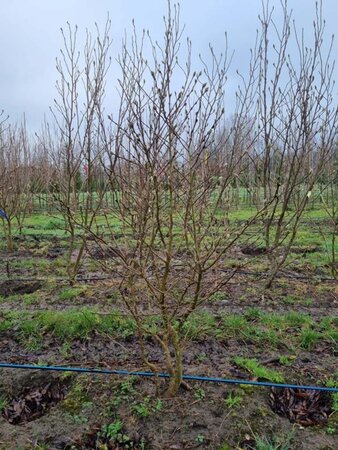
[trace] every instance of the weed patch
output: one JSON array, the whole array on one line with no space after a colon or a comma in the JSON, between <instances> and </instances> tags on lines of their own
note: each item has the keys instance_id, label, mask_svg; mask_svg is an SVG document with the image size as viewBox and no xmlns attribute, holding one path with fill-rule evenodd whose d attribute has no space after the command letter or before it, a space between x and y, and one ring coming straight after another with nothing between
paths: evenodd
<instances>
[{"instance_id":1,"label":"weed patch","mask_svg":"<svg viewBox=\"0 0 338 450\"><path fill-rule=\"evenodd\" d=\"M258 363L256 359L247 358L239 357L234 357L234 361L236 365L249 371L255 378L272 382L281 383L285 382L283 376L276 371L267 368Z\"/></svg>"}]
</instances>

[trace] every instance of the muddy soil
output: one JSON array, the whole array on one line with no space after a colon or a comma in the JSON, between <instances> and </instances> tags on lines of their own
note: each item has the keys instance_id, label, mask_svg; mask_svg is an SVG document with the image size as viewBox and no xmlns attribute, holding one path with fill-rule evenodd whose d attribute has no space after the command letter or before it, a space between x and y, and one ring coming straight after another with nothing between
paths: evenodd
<instances>
[{"instance_id":1,"label":"muddy soil","mask_svg":"<svg viewBox=\"0 0 338 450\"><path fill-rule=\"evenodd\" d=\"M157 397L155 383L148 379L138 379L126 394L125 380L112 376L62 375L52 372L2 370L0 372L0 397L2 408L0 419L0 449L12 450L35 449L65 450L114 449L183 450L196 449L204 450L255 449L258 438L290 440L289 450L335 450L338 433L338 413L332 414L332 397L298 392L298 396L286 391L279 395L269 389L225 385L189 383L190 390L183 389L175 399L165 398L165 383L161 381ZM337 349L335 342L326 340L319 342L312 349L290 348L288 344L282 342L274 348L266 344L259 346L251 338L240 335L219 338L201 334L199 338L187 342L184 351L184 367L187 374L243 379L256 379L232 361L235 356L254 358L268 368L276 370L289 382L324 383L336 373ZM296 270L287 269L291 272L276 281L273 292L264 290L264 278L238 272L218 295L204 306L205 311L213 314L217 322L223 314L245 314L253 308L257 311L285 314L289 311L304 312L318 324L326 317L338 317L338 288L336 283L293 279ZM29 349L18 330L4 328L0 333L0 361L27 364L44 364L136 370L144 369L138 339L134 336L114 338L93 333L85 339L64 342L52 334L42 332L41 345ZM0 329L7 311L65 310L85 306L98 308L101 313L109 313L112 307L128 313L116 292L118 273L111 279L86 282L86 294L69 300L59 298L60 284L49 289L38 282L16 282L7 280L0 283ZM267 258L264 249L251 246L236 249L232 255L237 265L249 258L257 258L260 264L266 264ZM150 362L165 370L163 354L155 341L150 338L144 344ZM46 260L56 261L66 250L56 239L43 253ZM99 268L90 266L91 261L85 259L81 274L101 276L107 275ZM23 294L39 291L40 296L37 303L24 303ZM93 248L98 262L115 255ZM318 251L311 247L294 249L300 260L303 254ZM292 366L282 366L280 356L292 357ZM178 251L176 257L179 262L190 255ZM312 274L302 267L298 273L311 278ZM289 333L296 337L300 330L290 328ZM30 271L23 268L20 274L28 275ZM114 438L107 436L107 430L112 430ZM23 256L17 251L16 255L19 260ZM118 430L117 421L123 423Z\"/></svg>"},{"instance_id":2,"label":"muddy soil","mask_svg":"<svg viewBox=\"0 0 338 450\"><path fill-rule=\"evenodd\" d=\"M300 450L318 449L335 450L335 441L333 436L318 433L318 427L303 427L296 424L292 426L288 420L274 413L269 404L269 392L264 390L216 385L194 385L192 391L182 390L178 398L168 399L160 395L163 411L157 413L152 409L147 417L141 417L132 412L135 405L139 405L147 399L155 399L155 387L152 381L140 379L134 383L135 397L122 397L122 401L116 406L122 380L81 376L72 378L72 385L86 386L86 394L92 401L74 415L68 407L73 404L66 397L51 408L48 413L29 422L24 422L19 425L8 424L5 418L0 418L0 443L4 443L2 449L36 448L43 443L45 448L52 450L99 449L142 449L146 448L160 450L217 449L221 446L228 449L247 448L255 448L255 439L263 429L266 437L288 436L292 437L291 449ZM122 436L118 437L119 444L108 446L109 441L103 432L111 423L115 423L116 412L123 425ZM32 372L28 375L14 375L16 385L27 385L31 376L32 387L36 388L38 378L42 387L51 382L51 375L39 375ZM1 383L1 391L13 388L13 375L6 371ZM240 399L239 406L232 408L226 407L226 400L236 396ZM109 412L105 414L107 399L111 405ZM54 382L59 378L53 377ZM70 389L68 395L72 395Z\"/></svg>"},{"instance_id":3,"label":"muddy soil","mask_svg":"<svg viewBox=\"0 0 338 450\"><path fill-rule=\"evenodd\" d=\"M0 296L7 297L14 295L30 294L35 292L41 288L42 286L41 282L37 281L38 282L23 282L15 280L8 280L0 283Z\"/></svg>"},{"instance_id":4,"label":"muddy soil","mask_svg":"<svg viewBox=\"0 0 338 450\"><path fill-rule=\"evenodd\" d=\"M334 438L325 432L330 414L330 399L318 401L319 407L315 408L316 398L308 402L311 417L321 417L319 424L304 428L304 423L299 425L290 415L280 413L287 410L285 406L271 407L271 389L236 387L195 383L190 383L191 391L182 390L177 398L168 400L163 397L164 383L160 396L165 406L159 413L153 412L146 418L138 417L130 409L130 399L124 399L118 409L118 416L123 421L124 433L137 449L141 443L148 443L148 449L218 449L225 441L233 450L249 436L251 440L262 433L266 436L294 434L292 449L335 449ZM40 417L31 422L24 421L19 425L7 424L0 420L0 440L7 443L6 448L18 448L7 446L15 434L15 442L27 448L27 435L39 442L48 442L49 449L90 449L94 438L102 438L101 426L115 421L115 415L108 406L114 398L112 383L122 383L119 378L107 376L86 377L85 385L91 386L92 390L88 396L92 403L90 411L81 412L82 416L65 414L63 406L67 399L68 391ZM247 372L230 362L233 356L255 357L267 367L274 368L285 375L290 382L300 382L304 379L325 380L326 374L334 372L336 359L332 354L332 349L319 348L316 353L305 351L299 353L291 368L280 367L279 355L287 350L268 350L262 355L254 345L237 339L222 340L205 338L186 345L184 362L187 373L245 379L251 378ZM135 338L116 340L91 335L87 340L71 342L67 358L62 351L60 343L52 337L46 339L41 350L29 353L12 333L4 333L1 340L0 353L6 361L34 364L45 361L51 364L136 370L142 368L141 352ZM26 374L6 370L1 378L0 391L8 397L17 399L32 392L41 392L51 381L48 373L30 372ZM141 402L149 396L155 402L155 386L151 380L137 380L137 391ZM154 341L148 340L146 346L150 361L164 367L163 355ZM235 407L227 407L225 401L230 396L240 396L240 404ZM299 405L291 402L290 411L299 410ZM74 424L74 420L84 421L79 425ZM78 375L71 379L74 385ZM117 446L112 449L129 447ZM108 443L102 439L102 445ZM54 378L58 384L59 377Z\"/></svg>"}]
</instances>

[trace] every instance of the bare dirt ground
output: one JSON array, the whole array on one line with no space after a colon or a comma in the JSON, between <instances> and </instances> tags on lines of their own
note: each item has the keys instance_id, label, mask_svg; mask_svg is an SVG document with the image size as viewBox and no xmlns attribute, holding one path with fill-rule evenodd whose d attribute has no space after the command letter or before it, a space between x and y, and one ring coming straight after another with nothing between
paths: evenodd
<instances>
[{"instance_id":1,"label":"bare dirt ground","mask_svg":"<svg viewBox=\"0 0 338 450\"><path fill-rule=\"evenodd\" d=\"M164 398L165 382L161 381L158 396L154 380L100 375L65 374L50 372L2 369L0 373L0 449L170 449L174 450L201 449L302 449L335 450L338 433L338 412L334 412L332 396L289 392L284 399L277 396L277 406L273 402L274 393L268 388L192 382L173 399ZM324 275L301 259L306 252L295 251L295 259L300 260L299 269L289 268L278 278L272 290L264 291L264 252L240 248L233 254L234 259L256 258L250 269L238 271L225 288L207 303L197 319L197 329L187 332L184 362L185 373L199 375L241 379L265 380L235 361L236 357L254 359L266 369L276 371L286 382L324 385L337 374L337 334L338 288L335 282L321 279ZM65 314L70 311L95 308L102 314L109 314L112 308L125 313L123 304L115 292L116 281L109 278L76 283L78 292L69 298L61 294L67 287L61 281L54 283L47 280L51 275L58 276L56 263L65 252L65 247L56 239L42 252L43 239L22 247L9 259L11 279L0 282L0 362L30 364L45 364L135 370L144 369L137 338L133 333L110 334L92 331L85 336L64 338L47 326L31 331L38 340L31 340L21 321L41 312L51 311ZM164 369L163 357L155 342L149 337L146 345L151 361ZM88 263L80 276L104 278L103 273ZM1 280L6 278L8 268L3 265L0 270ZM21 263L29 259L28 267ZM9 256L3 251L3 260ZM97 259L106 257L97 253Z\"/></svg>"}]
</instances>

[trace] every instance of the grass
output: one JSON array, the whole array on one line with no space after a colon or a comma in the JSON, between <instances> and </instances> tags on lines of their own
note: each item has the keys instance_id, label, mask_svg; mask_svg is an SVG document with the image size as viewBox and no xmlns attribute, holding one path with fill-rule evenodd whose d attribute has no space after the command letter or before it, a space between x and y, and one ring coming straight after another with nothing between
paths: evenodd
<instances>
[{"instance_id":1,"label":"grass","mask_svg":"<svg viewBox=\"0 0 338 450\"><path fill-rule=\"evenodd\" d=\"M49 261L45 259L40 257L35 257L37 258L21 258L14 261L10 261L9 264L9 271L11 272L19 270L36 271L42 270L40 271L48 270L50 266L50 262Z\"/></svg>"},{"instance_id":2,"label":"grass","mask_svg":"<svg viewBox=\"0 0 338 450\"><path fill-rule=\"evenodd\" d=\"M240 357L239 356L234 358L234 363L241 368L246 369L249 373L255 377L255 378L277 383L283 383L284 379L282 375L275 370L269 369L258 363L257 359Z\"/></svg>"},{"instance_id":3,"label":"grass","mask_svg":"<svg viewBox=\"0 0 338 450\"><path fill-rule=\"evenodd\" d=\"M334 388L338 388L338 373L336 373L334 377L327 380L326 385L328 387ZM332 393L332 409L334 413L337 413L338 411L338 393Z\"/></svg>"},{"instance_id":4,"label":"grass","mask_svg":"<svg viewBox=\"0 0 338 450\"><path fill-rule=\"evenodd\" d=\"M336 329L330 329L324 333L324 339L331 343L335 346L337 346L338 342L338 330Z\"/></svg>"},{"instance_id":5,"label":"grass","mask_svg":"<svg viewBox=\"0 0 338 450\"><path fill-rule=\"evenodd\" d=\"M41 297L39 293L32 293L30 294L19 294L21 295L16 294L5 297L4 296L0 296L0 302L4 302L12 303L18 301L22 302L26 306L38 303L41 301Z\"/></svg>"},{"instance_id":6,"label":"grass","mask_svg":"<svg viewBox=\"0 0 338 450\"><path fill-rule=\"evenodd\" d=\"M208 312L200 312L192 314L184 324L182 328L182 335L187 339L199 339L205 336L210 335L217 334L218 330L216 320L214 316Z\"/></svg>"},{"instance_id":7,"label":"grass","mask_svg":"<svg viewBox=\"0 0 338 450\"><path fill-rule=\"evenodd\" d=\"M225 359L232 357L232 347L241 348L248 343L249 349L244 355L252 356L262 354L266 349L268 354L279 355L279 363L286 379L290 379L287 372L296 371L292 366L292 352L289 348L298 347L311 351L324 340L331 344L337 341L336 322L330 316L316 321L308 314L297 311L298 305L305 305L304 298L309 298L312 294L297 292L290 294L288 283L285 290L280 289L279 299L286 305L283 314L269 313L262 307L246 308L251 297L257 297L254 282L247 294L240 314L223 314L219 303L226 298L230 306L233 299L230 294L218 292L211 297L208 306L214 310L219 309L217 315L206 311L193 314L183 327L182 334L187 340L220 339L230 343L229 352ZM79 339L95 338L97 334L123 338L135 334L135 325L132 319L113 310L111 317L99 313L99 309L74 308L70 310L54 311L45 311L31 314L21 313L5 314L0 319L0 331L11 330L33 352L41 348L45 340L50 344L55 337L62 358L66 359L72 356L72 340ZM148 393L142 398L136 393L134 384L125 379L116 390L110 390L108 397L113 401L120 401L122 408L129 407L131 420L143 420L161 410L164 405L149 400ZM256 378L276 382L284 382L282 374L259 363L259 359L235 357L234 362ZM65 258L61 256L53 261L44 262L43 258L29 258L13 264L13 269L42 271L44 267L55 272L65 268ZM114 404L107 423L101 432L108 436L123 440L123 425L128 423L114 414L118 412ZM293 447L287 440L276 437L256 437L256 450L286 450ZM326 263L325 258L320 252L303 255L296 254L291 255L295 265L315 267ZM60 290L53 302L61 301L70 303L87 293L85 287L77 286ZM235 409L245 405L248 396L231 392L229 396L222 401L222 407L232 408L231 414L239 414ZM80 388L70 391L68 407L76 414L81 412L81 405L88 400ZM52 218L45 217L40 222L36 221L37 228L26 231L32 233L62 235L62 230L53 229ZM317 236L303 226L294 246L305 247L320 244ZM49 299L35 294L16 296L6 299L9 305L11 301L23 301L24 305L36 304L42 299L46 305ZM209 391L197 390L192 401L198 400L202 407L208 401ZM155 333L162 325L159 316L146 323L150 334ZM245 220L252 213L247 210L230 213L230 220ZM209 364L209 355L206 351L198 356L205 367ZM252 263L253 267L264 267L264 256ZM333 394L333 410L338 411L338 395ZM233 266L238 265L238 260L229 258L227 264ZM334 384L335 380L328 380L328 386ZM280 345L283 351L273 352ZM223 450L234 447L224 445ZM326 286L317 286L323 290ZM235 341L233 346L229 340ZM313 215L319 215L317 210ZM296 310L287 312L290 308Z\"/></svg>"},{"instance_id":8,"label":"grass","mask_svg":"<svg viewBox=\"0 0 338 450\"><path fill-rule=\"evenodd\" d=\"M259 345L267 343L273 347L277 347L284 343L298 345L302 348L309 350L313 349L319 341L324 340L334 345L338 342L337 320L332 317L326 317L318 324L307 314L296 311L291 311L285 314L265 313L256 309L250 309L243 315L239 315L235 314L224 317L221 328L222 335L234 338L248 340ZM299 330L299 333L290 333L290 330L295 331Z\"/></svg>"},{"instance_id":9,"label":"grass","mask_svg":"<svg viewBox=\"0 0 338 450\"><path fill-rule=\"evenodd\" d=\"M321 338L321 334L318 332L314 330L310 329L305 329L301 331L300 340L300 346L305 349L307 350L311 350L314 348Z\"/></svg>"},{"instance_id":10,"label":"grass","mask_svg":"<svg viewBox=\"0 0 338 450\"><path fill-rule=\"evenodd\" d=\"M263 315L259 313L250 311L249 316L245 315L232 314L223 318L222 326L223 334L228 337L235 338L240 340L252 342L260 345L267 343L276 348L280 343L280 336L275 332L273 327L264 327L263 319Z\"/></svg>"},{"instance_id":11,"label":"grass","mask_svg":"<svg viewBox=\"0 0 338 450\"><path fill-rule=\"evenodd\" d=\"M62 300L66 301L67 300L72 300L80 296L86 292L86 286L81 286L77 287L72 287L63 289L59 294L59 299Z\"/></svg>"},{"instance_id":12,"label":"grass","mask_svg":"<svg viewBox=\"0 0 338 450\"><path fill-rule=\"evenodd\" d=\"M251 307L253 308L248 308L244 313L244 317L249 321L255 321L261 318L262 314L262 313L259 308Z\"/></svg>"},{"instance_id":13,"label":"grass","mask_svg":"<svg viewBox=\"0 0 338 450\"><path fill-rule=\"evenodd\" d=\"M281 355L279 358L279 363L284 366L291 366L293 362L294 357L290 357L285 355Z\"/></svg>"},{"instance_id":14,"label":"grass","mask_svg":"<svg viewBox=\"0 0 338 450\"><path fill-rule=\"evenodd\" d=\"M255 450L292 450L292 445L293 435L291 434L285 437L276 437L274 436L270 438L266 437L261 437L259 436L255 437Z\"/></svg>"},{"instance_id":15,"label":"grass","mask_svg":"<svg viewBox=\"0 0 338 450\"><path fill-rule=\"evenodd\" d=\"M216 303L229 298L227 293L223 292L216 292L210 296L209 299L212 302L216 302Z\"/></svg>"},{"instance_id":16,"label":"grass","mask_svg":"<svg viewBox=\"0 0 338 450\"><path fill-rule=\"evenodd\" d=\"M8 399L5 395L1 394L0 395L0 412L1 412L7 407L9 403Z\"/></svg>"},{"instance_id":17,"label":"grass","mask_svg":"<svg viewBox=\"0 0 338 450\"><path fill-rule=\"evenodd\" d=\"M311 325L314 323L313 322L312 318L308 315L300 312L294 311L289 311L284 317L285 322L287 326L294 327L301 327L304 325Z\"/></svg>"},{"instance_id":18,"label":"grass","mask_svg":"<svg viewBox=\"0 0 338 450\"><path fill-rule=\"evenodd\" d=\"M34 338L37 339L41 338L44 334L49 333L53 335L61 342L76 339L84 339L94 332L111 335L119 335L123 337L127 337L135 332L135 324L132 319L121 316L119 312L115 311L108 315L102 315L96 311L87 308L83 308L79 310L55 311L45 311L34 314L34 317L28 317L18 322L18 333L23 341Z\"/></svg>"},{"instance_id":19,"label":"grass","mask_svg":"<svg viewBox=\"0 0 338 450\"><path fill-rule=\"evenodd\" d=\"M225 398L225 403L228 408L234 408L239 407L243 399L242 396L232 392L230 392L230 393L226 399Z\"/></svg>"},{"instance_id":20,"label":"grass","mask_svg":"<svg viewBox=\"0 0 338 450\"><path fill-rule=\"evenodd\" d=\"M311 351L321 341L325 341L327 345L335 346L338 341L337 321L330 316L317 323L308 315L294 310L285 314L265 313L257 309L250 308L243 314L221 315L217 317L208 311L197 312L191 315L181 329L182 338L186 340L198 341L202 338L235 339L241 344L250 344L260 348L267 346L272 349L281 349L286 346L290 349L298 347ZM85 339L93 333L124 338L135 334L136 330L135 322L130 316L122 315L114 309L108 314L102 314L95 308L73 308L61 311L47 310L29 313L21 313L17 311L12 311L3 312L3 317L0 323L0 333L13 329L23 344L32 351L40 349L45 337L51 335L62 344L69 342L75 339ZM144 328L150 336L159 332L163 325L161 317L153 316L144 320ZM63 290L59 298L72 300L86 291L86 287L76 287ZM27 305L36 303L36 298L32 295L23 301ZM69 355L69 347L61 345L60 350L65 356ZM287 360L281 360L281 365L288 365Z\"/></svg>"},{"instance_id":21,"label":"grass","mask_svg":"<svg viewBox=\"0 0 338 450\"><path fill-rule=\"evenodd\" d=\"M223 321L223 325L227 331L228 332L233 336L247 328L249 324L248 324L247 320L244 316L237 314L232 314L227 316L225 316Z\"/></svg>"},{"instance_id":22,"label":"grass","mask_svg":"<svg viewBox=\"0 0 338 450\"><path fill-rule=\"evenodd\" d=\"M56 217L54 218L45 218L47 219L40 222L39 221L40 228L43 230L53 230L58 229L56 230L64 229L65 224L63 219L60 217Z\"/></svg>"},{"instance_id":23,"label":"grass","mask_svg":"<svg viewBox=\"0 0 338 450\"><path fill-rule=\"evenodd\" d=\"M332 291L332 285L316 285L316 294L308 290L305 283L294 284L296 290L290 294L289 282L284 279L284 288L281 281L268 299L268 308L276 300L284 309L283 313L273 313L265 311L265 303L256 303L258 307L247 307L251 299L260 300L255 281L245 290L246 283L236 299L228 292L218 292L210 297L206 307L215 312L203 311L192 314L182 328L182 337L189 341L210 339L212 344L217 338L230 350L224 358L229 359L241 348L247 346L243 355L248 356L267 354L267 358L277 356L277 363L289 381L289 373L295 374L296 367L292 367L295 356L301 348L311 352L323 342L326 348L338 342L337 320L332 317L317 318L296 310L301 305L303 311L320 297L326 298ZM131 317L113 310L111 315L102 314L98 308L75 308L71 303L75 298L79 302L82 296L88 296L88 288L78 285L57 290L57 285L52 290L48 283L48 292L44 290L33 294L18 295L1 299L0 334L10 330L16 339L33 353L41 349L45 342L58 348L58 358L67 359L72 357L75 346L73 340L95 339L98 335L116 338L122 340L136 334L135 324ZM110 411L103 409L104 418L108 420L102 430L105 436L118 436L117 441L124 439L123 425L128 423L118 416L118 407L127 409L132 421L142 421L163 410L163 403L150 398L148 390L142 397L136 390L133 382L128 379L118 384L118 388L109 388ZM259 359L235 356L232 360L237 366L250 373L250 377L279 383L284 381L283 374L260 363ZM12 269L36 272L46 269L54 273L63 273L66 262L64 255L52 260L44 259L35 252L35 257L12 262ZM27 233L63 236L63 247L68 246L62 230L53 229L53 218L46 216L28 218L28 222L36 228L27 229ZM53 303L68 302L72 309L55 311L9 312L3 309L13 307L10 302L21 302L24 306L37 305L41 300L48 309L50 298ZM85 386L72 386L64 408L74 414L81 414L83 405L88 401ZM326 264L325 253L315 252L304 254L292 254L290 260L294 266L312 268ZM293 448L287 438L258 436L255 449L264 450L285 450ZM320 238L303 224L294 246L305 248L314 245L321 246ZM235 409L244 406L248 395L234 391L221 401L223 407L231 408L230 415L238 413ZM230 306L233 299L237 301L244 292L243 301L240 305L240 313L226 314L220 302L225 299ZM158 332L163 325L159 316L146 319L144 326L150 335ZM209 400L208 388L195 390L192 401L200 402L202 408ZM230 212L230 221L246 220L253 211L247 210ZM256 270L267 265L265 256L249 259L248 266ZM195 355L195 361L208 367L210 357L207 351ZM239 264L239 260L234 257L227 259L226 264L233 267ZM333 394L333 411L338 412L338 394ZM118 295L112 294L108 302L120 304ZM0 409L7 405L7 399L0 396ZM327 381L327 386L338 386L333 378ZM176 228L178 246L180 243L180 229ZM320 211L313 211L312 217L320 217ZM90 270L90 261L85 261L85 269ZM45 254L49 244L41 248ZM224 443L223 450L231 448ZM261 237L256 243L262 245ZM201 433L199 440L205 439ZM313 353L312 360L318 355ZM47 360L45 353L42 357ZM52 292L59 293L52 296Z\"/></svg>"}]
</instances>

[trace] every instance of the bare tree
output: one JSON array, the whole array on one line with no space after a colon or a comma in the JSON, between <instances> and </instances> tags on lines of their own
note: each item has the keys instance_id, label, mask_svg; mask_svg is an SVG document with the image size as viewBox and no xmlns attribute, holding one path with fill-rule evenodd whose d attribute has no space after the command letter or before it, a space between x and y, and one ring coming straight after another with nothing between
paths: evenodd
<instances>
[{"instance_id":1,"label":"bare tree","mask_svg":"<svg viewBox=\"0 0 338 450\"><path fill-rule=\"evenodd\" d=\"M102 115L105 90L105 81L110 62L108 55L110 44L110 22L108 18L102 34L96 25L96 34L95 38L87 31L86 41L82 56L78 49L77 38L78 28L73 29L67 23L67 31L61 30L63 38L63 48L61 52L61 58L57 59L56 66L60 78L56 85L58 96L51 110L55 119L56 129L56 136L52 136L48 129L47 146L51 149L51 153L57 173L57 179L54 185L53 196L59 210L63 215L70 238L68 257L68 275L72 281L77 274L86 244L87 229L91 227L102 201L105 190L105 185L95 185L94 173L95 167L100 161L105 143L101 137L105 135L101 131L103 123ZM76 229L82 230L80 247L74 262L73 255L76 243Z\"/></svg>"},{"instance_id":2,"label":"bare tree","mask_svg":"<svg viewBox=\"0 0 338 450\"><path fill-rule=\"evenodd\" d=\"M184 338L184 327L190 315L203 305L210 296L228 281L228 275L216 269L223 266L227 252L261 212L255 212L252 218L236 230L229 228L225 212L221 207L227 189L233 181L244 153L238 152L240 115L232 131L232 146L224 157L218 160L223 178L218 177L212 164L215 140L224 112L224 90L229 62L228 54L217 56L211 46L208 63L201 60L202 70L194 71L192 65L191 42L187 41L186 58L182 61L180 50L183 32L179 20L179 7L169 5L169 12L164 21L164 44L153 42L149 33L145 33L138 39L135 27L130 44L125 40L119 61L122 72L120 84L121 104L117 119L111 118L115 126L115 153L107 156L106 172L113 189L118 190L118 207L109 211L122 226L123 245L107 237L95 236L99 245L113 247L116 257L108 263L108 268L119 276L121 294L127 309L134 319L138 329L143 358L148 367L156 372L160 369L149 360L143 338L150 333L163 351L166 368L171 376L167 394L174 395L182 382ZM160 318L155 329L149 327L146 319L148 315ZM107 215L107 227L111 220Z\"/></svg>"},{"instance_id":3,"label":"bare tree","mask_svg":"<svg viewBox=\"0 0 338 450\"><path fill-rule=\"evenodd\" d=\"M322 202L322 206L327 215L327 219L322 226L319 226L319 231L323 239L329 263L330 270L333 277L337 279L338 275L336 246L338 231L338 156L337 149L335 146L332 156L323 176L324 180L323 187L320 193L320 197Z\"/></svg>"},{"instance_id":4,"label":"bare tree","mask_svg":"<svg viewBox=\"0 0 338 450\"><path fill-rule=\"evenodd\" d=\"M251 117L255 118L254 126L256 133L252 157L258 182L262 195L257 198L258 208L265 204L264 225L264 239L266 248L270 258L271 267L266 286L270 287L277 273L285 263L298 231L300 220L306 208L313 189L329 159L334 145L337 131L337 108L334 101L333 90L334 85L333 78L334 63L331 56L333 40L329 41L328 49L325 54L325 23L322 17L321 3L316 6L316 15L313 25L313 46L306 46L303 33L299 33L291 21L291 14L288 9L287 2L283 0L281 4L283 15L283 22L281 28L273 21L273 11L267 3L263 3L263 13L260 18L261 30L257 37L256 45L253 51L248 79L239 93L239 100L247 105ZM288 54L289 47L293 41L298 49L298 61L294 62Z\"/></svg>"},{"instance_id":5,"label":"bare tree","mask_svg":"<svg viewBox=\"0 0 338 450\"><path fill-rule=\"evenodd\" d=\"M9 251L14 251L13 236L13 222L16 221L20 233L22 232L23 224L27 214L31 201L31 174L32 168L30 162L30 152L29 143L26 131L25 122L20 126L8 126L1 136L0 147L0 171L1 175L0 196L0 207L4 212L6 217L1 217L3 228L7 241L7 247Z\"/></svg>"}]
</instances>

